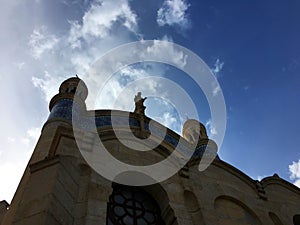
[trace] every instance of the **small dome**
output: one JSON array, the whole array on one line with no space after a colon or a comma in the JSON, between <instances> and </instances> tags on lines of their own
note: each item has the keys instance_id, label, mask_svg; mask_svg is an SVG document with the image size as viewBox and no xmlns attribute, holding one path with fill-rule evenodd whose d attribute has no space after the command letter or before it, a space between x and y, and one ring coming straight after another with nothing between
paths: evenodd
<instances>
[{"instance_id":1,"label":"small dome","mask_svg":"<svg viewBox=\"0 0 300 225\"><path fill-rule=\"evenodd\" d=\"M77 77L72 77L66 80L60 85L59 92L61 94L66 93L75 94L75 93L83 100L85 100L86 99L88 94L88 90L86 85L81 79L76 76Z\"/></svg>"},{"instance_id":2,"label":"small dome","mask_svg":"<svg viewBox=\"0 0 300 225\"><path fill-rule=\"evenodd\" d=\"M201 123L198 121L194 119L190 119L186 121L183 126L182 133L183 137L192 143L196 143L200 141L199 140L208 138L205 126Z\"/></svg>"}]
</instances>

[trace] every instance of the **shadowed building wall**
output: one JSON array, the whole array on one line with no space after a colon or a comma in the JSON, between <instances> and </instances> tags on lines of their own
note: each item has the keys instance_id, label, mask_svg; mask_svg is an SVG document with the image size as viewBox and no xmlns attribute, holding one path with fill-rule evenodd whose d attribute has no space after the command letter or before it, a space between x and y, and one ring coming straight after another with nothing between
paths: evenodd
<instances>
[{"instance_id":1,"label":"shadowed building wall","mask_svg":"<svg viewBox=\"0 0 300 225\"><path fill-rule=\"evenodd\" d=\"M130 112L111 110L86 111L85 100L88 94L88 90L84 83L76 76L63 82L59 89L59 93L53 97L50 103L50 115L41 132L40 137L10 206L5 202L0 202L0 225L91 225L95 224L146 225L156 224L169 225L207 225L218 224L222 225L261 224L271 225L287 224L299 224L300 204L300 191L297 187L282 179L277 175L265 178L261 181L255 181L242 172L223 161L216 155L217 147L213 141L208 138L205 127L199 122L195 120L188 120L184 125L182 135L184 139L179 153L183 155L188 151L195 150L191 158L185 166L167 180L152 185L136 187L123 185L112 182L100 175L86 162L81 153L74 134L74 129L82 133L80 150L91 151L101 151L103 147L99 146L96 141L100 137L102 142L112 155L122 162L137 166L150 165L162 161L172 153L177 146L180 136L144 115L144 108ZM148 146L150 142L162 140L153 151L134 151L122 143L121 139L129 141L140 148ZM199 164L201 160L209 166L203 171L199 172ZM90 120L95 124L96 130L87 131ZM138 138L130 141L129 137L132 133ZM138 99L135 104L143 107L140 101L145 99ZM73 120L79 121L78 126L74 127ZM112 114L116 123L112 127ZM151 132L153 139L147 140ZM152 128L150 132L149 126L150 120ZM203 154L208 154L206 160ZM124 125L129 124L129 128Z\"/></svg>"}]
</instances>

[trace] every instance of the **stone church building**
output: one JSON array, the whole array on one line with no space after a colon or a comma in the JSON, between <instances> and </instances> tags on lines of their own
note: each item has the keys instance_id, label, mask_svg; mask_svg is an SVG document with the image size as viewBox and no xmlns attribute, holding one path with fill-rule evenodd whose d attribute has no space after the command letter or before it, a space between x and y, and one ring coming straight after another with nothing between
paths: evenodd
<instances>
[{"instance_id":1,"label":"stone church building","mask_svg":"<svg viewBox=\"0 0 300 225\"><path fill-rule=\"evenodd\" d=\"M205 156L205 150L210 149L209 156L217 152L217 145L207 136L205 127L199 122L195 120L187 120L183 127L182 137L147 117L144 112L145 108L140 94L136 95L134 112L128 112L116 110L86 110L85 101L89 91L83 82L78 77L72 77L63 82L59 89L59 93L53 97L50 103L50 115L43 127L40 137L10 205L4 201L0 201L0 225L7 225L193 225L300 225L300 189L275 174L260 181L254 180L236 168L223 161L216 155L208 160L206 169L199 171L199 164ZM93 157L88 160L83 156L83 152L102 151L105 147L112 156L122 162L136 166L151 165L159 162L170 156L175 148L179 148L178 155L172 159L174 163L194 146L195 150L185 165L167 179L160 182L147 185L126 185L124 181L114 182L101 175L95 168L90 165L89 161L98 162L101 168L112 168L109 161ZM141 148L145 148L151 143L158 143L152 151L136 151L131 149L120 140L122 139ZM96 128L88 130L86 121L92 121ZM95 140L101 139L102 146L98 146ZM74 119L80 122L74 128ZM178 147L179 139L183 139L180 147ZM76 139L81 139L79 145ZM130 138L133 133L135 138Z\"/></svg>"}]
</instances>

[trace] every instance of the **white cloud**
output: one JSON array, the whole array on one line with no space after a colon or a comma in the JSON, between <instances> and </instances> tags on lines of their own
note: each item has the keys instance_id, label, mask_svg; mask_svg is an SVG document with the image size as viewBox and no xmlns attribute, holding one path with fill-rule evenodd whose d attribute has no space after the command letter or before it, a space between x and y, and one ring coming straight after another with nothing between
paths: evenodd
<instances>
[{"instance_id":1,"label":"white cloud","mask_svg":"<svg viewBox=\"0 0 300 225\"><path fill-rule=\"evenodd\" d=\"M123 68L119 74L114 74L106 84L99 97L99 89L104 81L107 81L109 73L107 73L106 68L95 68L98 72L96 77L89 76L88 73L100 57L108 50L119 45L133 40L132 36L128 35L134 33L138 39L137 28L137 16L131 9L127 0L110 1L106 0L103 1L95 0L90 6L84 14L81 20L75 21L70 21L70 28L65 36L57 37L48 34L45 27L34 31L30 43L36 58L41 57L43 52L50 49L55 45L57 45L52 54L47 56L47 67L42 76L32 76L32 84L43 92L47 103L58 92L59 84L68 77L62 75L71 68L75 70L79 75L84 74L83 79L89 88L89 95L87 101L87 105L89 109L100 108L105 108L131 110L134 105L133 98L137 91L163 97L168 95L160 90L162 84L154 79L149 79L144 82L139 82L139 85L132 85L135 81L140 80L153 75L160 76L164 76L166 69L158 65L154 66L145 65L144 68L131 66ZM162 61L169 61L181 69L186 65L187 57L183 52L175 48L171 48L166 44L157 40L145 51L141 52L137 51L137 54L147 54L147 57L154 57L161 58ZM187 19L184 15L180 15L179 10L185 12L188 7L185 2L175 1L171 1L168 3L164 3L171 7L175 16L179 16L176 23L182 24ZM167 110L160 115L162 115L161 121L172 130L175 125L174 119ZM170 37L164 36L161 40L172 42ZM22 143L28 144L29 138L25 137ZM121 32L116 28L125 27ZM57 60L61 60L58 68L57 65ZM186 9L180 4L185 3ZM39 45L34 49L34 43Z\"/></svg>"},{"instance_id":2,"label":"white cloud","mask_svg":"<svg viewBox=\"0 0 300 225\"><path fill-rule=\"evenodd\" d=\"M185 115L190 107L184 107L187 103L182 101L183 96L179 95L182 93L177 93L172 85L168 83L168 79L163 78L167 69L165 69L166 65L162 65L153 63L142 63L142 64L127 66L112 76L109 80L105 81L104 77L99 76L98 79L91 78L91 80L85 78L85 80L89 87L90 93L94 93L98 94L87 101L88 108L104 108L117 109L129 111L133 111L134 107L134 97L138 91L142 92L143 97L148 97L145 103L147 107L146 110L146 115L154 119L169 128L180 134L182 122L181 116ZM96 93L104 82L105 84L101 92ZM93 100L97 100L96 101L93 106ZM177 104L185 105L182 107Z\"/></svg>"},{"instance_id":3,"label":"white cloud","mask_svg":"<svg viewBox=\"0 0 300 225\"><path fill-rule=\"evenodd\" d=\"M159 26L170 25L170 26L175 25L179 25L182 29L186 29L190 26L190 22L188 19L186 12L190 5L191 4L187 4L185 0L165 0L163 3L162 7L157 11L157 22Z\"/></svg>"},{"instance_id":4,"label":"white cloud","mask_svg":"<svg viewBox=\"0 0 300 225\"><path fill-rule=\"evenodd\" d=\"M122 70L117 73L112 75L109 79L100 75L95 80L95 77L88 77L85 80L91 91L91 95L96 94L99 96L91 96L87 101L88 107L93 108L108 108L126 110L131 110L134 104L133 99L136 93L140 91L144 94L151 94L152 95L159 92L160 83L156 80L151 78L152 75L157 75L164 76L165 69L161 65L151 64L143 64L141 65L133 65L122 68ZM99 87L102 87L103 83L106 79L106 83L99 94ZM96 102L94 103L94 99Z\"/></svg>"},{"instance_id":5,"label":"white cloud","mask_svg":"<svg viewBox=\"0 0 300 225\"><path fill-rule=\"evenodd\" d=\"M48 73L48 71L45 71L44 74L44 78L32 77L32 82L34 86L38 88L44 93L46 101L49 102L54 95L58 93L58 90L60 85L64 78L62 77L53 76Z\"/></svg>"},{"instance_id":6,"label":"white cloud","mask_svg":"<svg viewBox=\"0 0 300 225\"><path fill-rule=\"evenodd\" d=\"M34 143L36 143L40 135L41 129L39 128L29 128L31 129L27 130L25 137L24 136L21 140L21 142L24 144L28 146L33 146Z\"/></svg>"},{"instance_id":7,"label":"white cloud","mask_svg":"<svg viewBox=\"0 0 300 225\"><path fill-rule=\"evenodd\" d=\"M218 78L220 73L223 68L224 64L225 63L220 60L221 59L216 59L216 60L213 67L210 68L211 72L215 75L216 78ZM220 86L217 81L215 81L211 83L212 87L213 96L215 97L216 96L222 91Z\"/></svg>"},{"instance_id":8,"label":"white cloud","mask_svg":"<svg viewBox=\"0 0 300 225\"><path fill-rule=\"evenodd\" d=\"M224 64L224 62L223 62L219 59L217 59L215 63L213 68L211 68L211 70L214 74L217 78L220 72L223 68Z\"/></svg>"},{"instance_id":9,"label":"white cloud","mask_svg":"<svg viewBox=\"0 0 300 225\"><path fill-rule=\"evenodd\" d=\"M221 94L221 89L220 85L216 82L214 82L213 84L212 82L213 96L217 96L220 92Z\"/></svg>"},{"instance_id":10,"label":"white cloud","mask_svg":"<svg viewBox=\"0 0 300 225\"><path fill-rule=\"evenodd\" d=\"M43 26L38 29L35 29L31 35L30 36L29 45L31 49L32 54L35 59L39 59L44 52L52 49L57 44L59 40L55 35L49 34L48 33L47 28L44 26Z\"/></svg>"},{"instance_id":11,"label":"white cloud","mask_svg":"<svg viewBox=\"0 0 300 225\"><path fill-rule=\"evenodd\" d=\"M290 177L292 179L300 178L300 158L298 162L294 162L294 160L290 166L289 164L289 170L291 174Z\"/></svg>"},{"instance_id":12,"label":"white cloud","mask_svg":"<svg viewBox=\"0 0 300 225\"><path fill-rule=\"evenodd\" d=\"M120 23L130 31L136 33L137 27L137 20L136 15L131 9L129 5L127 0L117 0L113 1L107 0L102 1L96 0L91 6L89 10L85 13L82 19L82 22L76 21L70 21L71 26L68 40L72 47L73 48L81 47L81 38L88 42L95 38L102 38L107 37L110 33L112 28L116 23Z\"/></svg>"},{"instance_id":13,"label":"white cloud","mask_svg":"<svg viewBox=\"0 0 300 225\"><path fill-rule=\"evenodd\" d=\"M70 21L71 26L66 35L58 38L57 46L50 58L47 54L47 68L43 75L33 76L32 81L33 85L41 90L44 94L47 102L58 92L58 88L60 84L67 76L66 71L76 73L86 81L90 90L89 80L92 86L107 79L107 73L103 72L97 79L96 83L91 82L96 81L89 78L87 74L89 70L98 59L109 50L119 45L133 40L129 34L134 33L138 39L137 29L137 21L135 13L131 9L127 0L119 0L115 1L103 0L105 1L94 0L90 6L79 21ZM116 81L110 84L112 89L120 90L119 83ZM114 94L111 90L108 94L107 99L111 99ZM127 29L117 29L124 26ZM89 91L89 98L93 93ZM103 67L98 71L104 71ZM41 54L35 54L37 55L41 57ZM40 32L34 32L39 34Z\"/></svg>"},{"instance_id":14,"label":"white cloud","mask_svg":"<svg viewBox=\"0 0 300 225\"><path fill-rule=\"evenodd\" d=\"M215 126L212 122L210 118L207 122L206 120L205 126L208 130L209 133L208 132L208 136L209 134L211 135L217 135L217 130Z\"/></svg>"},{"instance_id":15,"label":"white cloud","mask_svg":"<svg viewBox=\"0 0 300 225\"><path fill-rule=\"evenodd\" d=\"M294 182L294 186L295 185L300 188L300 179L298 179Z\"/></svg>"},{"instance_id":16,"label":"white cloud","mask_svg":"<svg viewBox=\"0 0 300 225\"><path fill-rule=\"evenodd\" d=\"M157 40L153 40L153 45L147 48L147 52L142 54L146 54L151 58L156 58L158 62L159 61L165 62L169 62L176 66L183 69L187 62L187 55L182 52L184 51L180 51L174 47L170 48L170 46L168 42L173 42L168 37L164 36L162 40L163 41Z\"/></svg>"},{"instance_id":17,"label":"white cloud","mask_svg":"<svg viewBox=\"0 0 300 225\"><path fill-rule=\"evenodd\" d=\"M40 129L38 128L32 128L27 131L27 135L32 139L37 140L38 136L39 138L40 133Z\"/></svg>"},{"instance_id":18,"label":"white cloud","mask_svg":"<svg viewBox=\"0 0 300 225\"><path fill-rule=\"evenodd\" d=\"M180 134L180 130L179 125L180 127L181 123L176 116L172 113L168 111L162 114L162 116L156 117L154 119L170 129ZM158 107L160 107L159 105Z\"/></svg>"},{"instance_id":19,"label":"white cloud","mask_svg":"<svg viewBox=\"0 0 300 225\"><path fill-rule=\"evenodd\" d=\"M9 137L7 139L8 143L14 143L15 142L15 138Z\"/></svg>"},{"instance_id":20,"label":"white cloud","mask_svg":"<svg viewBox=\"0 0 300 225\"><path fill-rule=\"evenodd\" d=\"M25 62L20 62L18 63L14 63L14 67L15 66L20 70L22 70L25 65Z\"/></svg>"},{"instance_id":21,"label":"white cloud","mask_svg":"<svg viewBox=\"0 0 300 225\"><path fill-rule=\"evenodd\" d=\"M291 165L289 165L290 179L293 180L294 180L294 184L300 188L300 160L299 158L298 162L293 161Z\"/></svg>"},{"instance_id":22,"label":"white cloud","mask_svg":"<svg viewBox=\"0 0 300 225\"><path fill-rule=\"evenodd\" d=\"M257 179L254 178L256 177L252 177L252 179L257 180L260 181L265 178L271 176L269 175L259 175L255 178Z\"/></svg>"}]
</instances>

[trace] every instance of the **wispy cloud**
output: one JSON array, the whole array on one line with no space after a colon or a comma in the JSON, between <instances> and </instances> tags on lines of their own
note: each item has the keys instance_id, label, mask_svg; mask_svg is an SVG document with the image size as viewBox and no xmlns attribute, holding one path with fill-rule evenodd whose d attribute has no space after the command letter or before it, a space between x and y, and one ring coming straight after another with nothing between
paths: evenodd
<instances>
[{"instance_id":1,"label":"wispy cloud","mask_svg":"<svg viewBox=\"0 0 300 225\"><path fill-rule=\"evenodd\" d=\"M224 64L225 63L220 60L221 59L216 59L216 60L213 67L210 68L210 69L217 79L220 77L220 73L223 68ZM221 91L221 89L220 85L216 82L212 82L212 84L213 96L217 96Z\"/></svg>"},{"instance_id":2,"label":"wispy cloud","mask_svg":"<svg viewBox=\"0 0 300 225\"><path fill-rule=\"evenodd\" d=\"M16 139L12 137L8 137L7 139L8 143L13 143L17 140Z\"/></svg>"},{"instance_id":3,"label":"wispy cloud","mask_svg":"<svg viewBox=\"0 0 300 225\"><path fill-rule=\"evenodd\" d=\"M136 93L140 91L145 95L150 96L159 96L164 97L164 93L162 93L161 88L163 84L152 75L160 76L164 76L165 71L167 66L152 63L148 63L144 64L142 63L140 64L132 65L124 67L118 72L109 77L105 77L104 75L100 74L96 76L91 77L87 76L85 80L89 88L91 95L87 100L88 106L94 108L106 108L127 110L131 110L133 106L133 98ZM99 87L102 87L101 92L99 97L94 95L99 94ZM103 80L106 80L106 84L103 86ZM96 71L101 68L95 67ZM101 67L104 72L106 68ZM92 104L95 99L97 101L92 105ZM128 96L132 96L132 98L128 98Z\"/></svg>"},{"instance_id":4,"label":"wispy cloud","mask_svg":"<svg viewBox=\"0 0 300 225\"><path fill-rule=\"evenodd\" d=\"M185 0L165 0L162 5L162 6L157 12L157 22L159 26L170 25L170 26L177 25L182 29L186 29L190 27L190 22L187 15L187 11L190 6Z\"/></svg>"},{"instance_id":5,"label":"wispy cloud","mask_svg":"<svg viewBox=\"0 0 300 225\"><path fill-rule=\"evenodd\" d=\"M29 45L31 49L32 54L35 59L39 59L42 54L46 51L53 49L53 47L57 44L59 40L55 35L51 34L49 34L46 27L44 26L43 26L38 29L34 29L33 33L30 36Z\"/></svg>"},{"instance_id":6,"label":"wispy cloud","mask_svg":"<svg viewBox=\"0 0 300 225\"><path fill-rule=\"evenodd\" d=\"M164 112L161 116L157 117L154 118L154 119L170 129L180 134L180 127L181 123L178 119L174 113L167 111L168 112Z\"/></svg>"},{"instance_id":7,"label":"wispy cloud","mask_svg":"<svg viewBox=\"0 0 300 225\"><path fill-rule=\"evenodd\" d=\"M141 54L147 54L147 58L148 57L156 58L159 61L165 62L166 61L171 61L172 64L177 67L182 68L186 65L187 61L187 55L183 52L179 50L174 47L170 47L169 43L167 42L172 42L172 39L166 36L165 35L162 39L163 42L160 40L154 40L153 45L148 47L146 52Z\"/></svg>"},{"instance_id":8,"label":"wispy cloud","mask_svg":"<svg viewBox=\"0 0 300 225\"><path fill-rule=\"evenodd\" d=\"M214 66L214 67L211 68L211 70L214 74L217 78L219 75L219 74L223 68L224 64L225 63L220 60L220 59L216 59Z\"/></svg>"},{"instance_id":9,"label":"wispy cloud","mask_svg":"<svg viewBox=\"0 0 300 225\"><path fill-rule=\"evenodd\" d=\"M155 119L176 132L180 133L181 127L181 120L179 116L170 105L166 105L163 101L153 103L153 98L156 96L160 98L170 99L170 96L176 99L176 94L172 93L168 93L169 87L166 82L152 77L157 76L164 77L166 71L168 66L157 64L145 63L124 67L116 73L110 74L110 65L103 65L99 68L96 62L107 51L121 44L139 39L138 29L137 16L132 10L127 0L109 1L106 0L101 2L97 0L92 2L90 6L84 14L82 18L77 21L70 21L70 27L65 36L57 37L57 46L52 52L51 56L47 55L48 63L47 69L43 75L37 75L32 77L32 81L33 85L42 91L47 102L58 92L58 88L61 82L66 78L63 72L73 68L79 75L84 74L82 77L89 88L89 95L87 101L87 109L102 108L120 109L131 111L134 105L133 97L138 91L142 91L143 96L148 96L147 104L151 105L146 111L147 115ZM167 61L171 64L180 68L184 68L187 62L187 56L180 50L171 47L166 43L156 40L148 47L146 51L138 51L129 53L135 57L157 58L164 62ZM166 18L168 23L183 25L188 21L185 13L189 5L182 1L170 1L168 2L171 11L166 11L163 13L174 13L173 18L167 16ZM172 37L165 36L160 40L172 42ZM58 57L60 60L59 64L61 68L57 68L57 64L51 65L51 61L56 62ZM97 72L96 77L88 72L92 70ZM22 141L27 144L29 136ZM179 96L177 101L183 102ZM189 107L181 107L185 110L189 109ZM105 87L100 90L103 84L105 82ZM178 12L182 10L183 16ZM42 52L38 56L43 57ZM183 105L188 103L184 102Z\"/></svg>"},{"instance_id":10,"label":"wispy cloud","mask_svg":"<svg viewBox=\"0 0 300 225\"><path fill-rule=\"evenodd\" d=\"M20 70L22 70L25 65L25 62L19 62L17 63L18 62L14 63L14 67L15 66Z\"/></svg>"},{"instance_id":11,"label":"wispy cloud","mask_svg":"<svg viewBox=\"0 0 300 225\"><path fill-rule=\"evenodd\" d=\"M221 94L221 89L220 85L216 82L213 82L212 85L213 95L214 97L218 95L220 92Z\"/></svg>"},{"instance_id":12,"label":"wispy cloud","mask_svg":"<svg viewBox=\"0 0 300 225\"><path fill-rule=\"evenodd\" d=\"M300 160L299 158L298 162L293 161L292 164L289 165L290 179L294 181L294 184L300 188Z\"/></svg>"},{"instance_id":13,"label":"wispy cloud","mask_svg":"<svg viewBox=\"0 0 300 225\"><path fill-rule=\"evenodd\" d=\"M24 136L21 140L21 142L28 146L32 145L32 144L36 143L37 140L40 135L40 128L29 128L31 129L27 130L25 137Z\"/></svg>"},{"instance_id":14,"label":"wispy cloud","mask_svg":"<svg viewBox=\"0 0 300 225\"><path fill-rule=\"evenodd\" d=\"M41 78L36 77L32 77L32 81L33 85L41 90L45 97L45 99L48 103L54 95L58 93L58 89L60 84L63 80L65 78L61 77L53 76L47 71L44 71L44 76Z\"/></svg>"},{"instance_id":15,"label":"wispy cloud","mask_svg":"<svg viewBox=\"0 0 300 225\"><path fill-rule=\"evenodd\" d=\"M260 181L265 178L271 176L269 175L259 175L255 177L252 177L252 179Z\"/></svg>"},{"instance_id":16,"label":"wispy cloud","mask_svg":"<svg viewBox=\"0 0 300 225\"><path fill-rule=\"evenodd\" d=\"M129 30L133 32L137 32L137 20L136 15L131 9L129 5L127 0L118 0L112 1L108 0L100 1L98 0L93 2L93 3L88 11L86 11L81 21L70 21L71 26L70 33L68 40L73 48L81 47L81 38L88 42L93 40L93 38L103 38L108 36L112 28L116 23L120 23Z\"/></svg>"},{"instance_id":17,"label":"wispy cloud","mask_svg":"<svg viewBox=\"0 0 300 225\"><path fill-rule=\"evenodd\" d=\"M206 120L205 126L208 130L208 134L211 135L217 135L217 130L215 125L213 124L211 119L210 118L207 122Z\"/></svg>"},{"instance_id":18,"label":"wispy cloud","mask_svg":"<svg viewBox=\"0 0 300 225\"><path fill-rule=\"evenodd\" d=\"M95 62L109 50L119 45L138 39L137 28L137 18L135 14L131 9L127 0L119 0L115 1L103 0L105 1L93 0L80 20L70 21L70 27L68 31L60 37L53 40L60 40L55 42L59 46L53 50L53 54L47 56L47 68L44 74L37 74L32 77L32 82L34 86L38 88L43 92L46 101L49 101L56 93L61 82L72 73L81 75L85 81L89 82L89 76L83 77ZM34 48L35 40L43 39L46 36L43 27L42 31L34 31L31 43L35 57L43 57L42 52L46 47ZM115 81L112 89L120 90L118 81ZM104 72L99 75L102 77L97 82L101 82L107 78ZM112 97L114 92L110 92L108 97ZM102 67L99 71L103 71L106 69Z\"/></svg>"}]
</instances>

